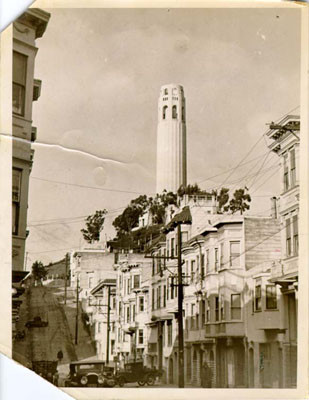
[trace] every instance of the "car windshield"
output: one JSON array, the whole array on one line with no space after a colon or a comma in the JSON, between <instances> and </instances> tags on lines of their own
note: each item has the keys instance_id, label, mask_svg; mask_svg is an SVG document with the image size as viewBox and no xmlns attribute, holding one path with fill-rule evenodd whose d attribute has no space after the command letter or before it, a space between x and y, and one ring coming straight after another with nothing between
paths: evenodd
<instances>
[{"instance_id":1,"label":"car windshield","mask_svg":"<svg viewBox=\"0 0 309 400\"><path fill-rule=\"evenodd\" d=\"M80 370L88 370L93 369L102 370L104 365L105 364L81 364L83 365L79 365L78 368Z\"/></svg>"}]
</instances>

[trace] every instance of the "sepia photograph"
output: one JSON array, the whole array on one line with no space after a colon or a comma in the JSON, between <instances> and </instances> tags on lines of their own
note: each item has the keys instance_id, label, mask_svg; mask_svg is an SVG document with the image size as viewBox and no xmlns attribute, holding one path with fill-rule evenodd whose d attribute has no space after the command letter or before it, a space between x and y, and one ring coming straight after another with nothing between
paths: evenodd
<instances>
[{"instance_id":1,"label":"sepia photograph","mask_svg":"<svg viewBox=\"0 0 309 400\"><path fill-rule=\"evenodd\" d=\"M299 311L299 271L303 266L300 261L299 231L301 128L301 9L295 7L221 8L38 8L33 4L12 23L12 336L12 358L59 388L151 389L162 388L211 389L297 389L299 380Z\"/></svg>"}]
</instances>

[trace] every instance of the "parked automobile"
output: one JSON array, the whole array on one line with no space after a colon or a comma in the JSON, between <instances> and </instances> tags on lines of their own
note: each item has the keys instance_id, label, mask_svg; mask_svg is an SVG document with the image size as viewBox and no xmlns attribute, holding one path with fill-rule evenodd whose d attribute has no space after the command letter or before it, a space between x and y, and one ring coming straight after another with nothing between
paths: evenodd
<instances>
[{"instance_id":1,"label":"parked automobile","mask_svg":"<svg viewBox=\"0 0 309 400\"><path fill-rule=\"evenodd\" d=\"M68 387L114 387L116 383L114 372L114 367L104 365L106 363L102 361L91 361L89 362L78 361L70 363L70 372L65 382L65 386Z\"/></svg>"},{"instance_id":2,"label":"parked automobile","mask_svg":"<svg viewBox=\"0 0 309 400\"><path fill-rule=\"evenodd\" d=\"M53 361L42 360L38 361L32 361L32 370L45 379L57 386L58 386L58 380L59 376L57 368L58 362L59 361Z\"/></svg>"},{"instance_id":3,"label":"parked automobile","mask_svg":"<svg viewBox=\"0 0 309 400\"><path fill-rule=\"evenodd\" d=\"M146 384L150 386L154 385L156 380L160 375L159 371L155 369L151 369L144 366L142 361L140 362L134 362L126 363L123 368L118 371L116 376L117 384L122 388L126 383L130 383L137 382L139 386L143 386Z\"/></svg>"},{"instance_id":4,"label":"parked automobile","mask_svg":"<svg viewBox=\"0 0 309 400\"><path fill-rule=\"evenodd\" d=\"M27 328L36 327L44 327L48 326L48 322L46 321L42 321L41 317L39 316L37 316L32 320L27 321L25 325Z\"/></svg>"}]
</instances>

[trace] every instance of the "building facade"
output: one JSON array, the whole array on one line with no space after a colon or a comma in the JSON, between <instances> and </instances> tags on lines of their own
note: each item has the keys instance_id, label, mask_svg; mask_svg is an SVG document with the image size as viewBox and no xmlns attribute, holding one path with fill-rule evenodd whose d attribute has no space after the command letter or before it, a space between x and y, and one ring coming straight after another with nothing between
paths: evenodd
<instances>
[{"instance_id":1,"label":"building facade","mask_svg":"<svg viewBox=\"0 0 309 400\"><path fill-rule=\"evenodd\" d=\"M187 180L186 138L186 106L183 88L181 85L169 84L161 87L158 105L157 149L157 175L156 180L157 184L156 193L161 193L165 190L176 193L181 185L186 186Z\"/></svg>"},{"instance_id":2,"label":"building facade","mask_svg":"<svg viewBox=\"0 0 309 400\"><path fill-rule=\"evenodd\" d=\"M151 271L151 260L145 259L144 254L132 253L116 253L114 268L117 274L116 301L115 342L114 356L117 363L122 367L126 361L132 360L144 360L145 365L147 362L147 327L149 308L149 282Z\"/></svg>"},{"instance_id":3,"label":"building facade","mask_svg":"<svg viewBox=\"0 0 309 400\"><path fill-rule=\"evenodd\" d=\"M116 298L116 279L103 279L91 290L87 300L87 304L85 310L89 316L89 320L93 337L96 347L96 353L99 360L103 360L108 364L113 360L115 345L115 320Z\"/></svg>"},{"instance_id":4,"label":"building facade","mask_svg":"<svg viewBox=\"0 0 309 400\"><path fill-rule=\"evenodd\" d=\"M25 243L28 234L27 229L27 216L28 202L29 180L33 159L34 150L31 147L31 143L36 140L37 132L36 128L32 124L32 103L39 98L41 91L41 81L34 78L34 72L35 58L38 50L35 40L43 36L51 14L39 9L29 9L13 23L13 90L12 97L13 103L12 107L13 115L13 166L12 189L12 257L13 271L24 271Z\"/></svg>"},{"instance_id":5,"label":"building facade","mask_svg":"<svg viewBox=\"0 0 309 400\"><path fill-rule=\"evenodd\" d=\"M288 115L277 123L271 123L269 132L267 134L270 142L269 148L278 155L280 168L281 193L278 202L278 208L281 224L281 233L282 257L281 262L276 269L272 271L272 282L276 284L282 293L283 298L282 303L284 311L285 331L280 340L281 346L281 358L283 367L282 374L283 387L296 387L297 379L297 322L298 272L299 268L298 261L298 225L299 203L299 167L300 121L299 116Z\"/></svg>"}]
</instances>

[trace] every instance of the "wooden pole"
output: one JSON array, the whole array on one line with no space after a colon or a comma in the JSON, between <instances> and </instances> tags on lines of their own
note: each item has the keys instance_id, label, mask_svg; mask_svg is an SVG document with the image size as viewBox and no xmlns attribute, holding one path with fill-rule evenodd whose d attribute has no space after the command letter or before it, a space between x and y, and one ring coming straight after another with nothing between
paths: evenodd
<instances>
[{"instance_id":1,"label":"wooden pole","mask_svg":"<svg viewBox=\"0 0 309 400\"><path fill-rule=\"evenodd\" d=\"M64 299L64 303L66 306L67 298L67 280L68 268L68 264L69 256L67 252L65 260L65 288Z\"/></svg>"},{"instance_id":2,"label":"wooden pole","mask_svg":"<svg viewBox=\"0 0 309 400\"><path fill-rule=\"evenodd\" d=\"M177 226L178 255L178 354L178 388L184 388L184 349L183 326L183 311L182 313L183 305L183 294L182 271L182 257L181 250L182 246L181 229L181 225L180 222Z\"/></svg>"},{"instance_id":3,"label":"wooden pole","mask_svg":"<svg viewBox=\"0 0 309 400\"><path fill-rule=\"evenodd\" d=\"M78 326L79 308L79 278L77 274L76 289L76 315L75 332L75 343L77 346L78 342Z\"/></svg>"},{"instance_id":4,"label":"wooden pole","mask_svg":"<svg viewBox=\"0 0 309 400\"><path fill-rule=\"evenodd\" d=\"M110 303L110 299L111 295L110 291L111 287L109 285L108 287L108 304L107 309L108 307L107 316L107 335L106 352L106 365L110 364L109 363L109 349L110 331L110 308L111 310Z\"/></svg>"}]
</instances>

